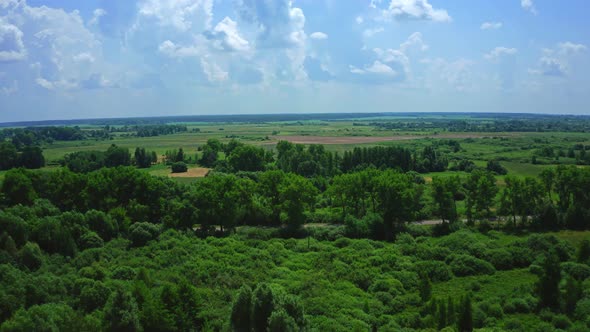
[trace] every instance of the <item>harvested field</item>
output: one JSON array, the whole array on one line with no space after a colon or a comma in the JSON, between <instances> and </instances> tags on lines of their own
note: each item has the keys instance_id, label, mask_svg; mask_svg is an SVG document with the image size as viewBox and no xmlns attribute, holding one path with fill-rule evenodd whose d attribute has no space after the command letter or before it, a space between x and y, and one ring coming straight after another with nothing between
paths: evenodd
<instances>
[{"instance_id":1,"label":"harvested field","mask_svg":"<svg viewBox=\"0 0 590 332\"><path fill-rule=\"evenodd\" d=\"M277 141L283 140L299 144L357 144L408 140L413 140L429 138L446 139L457 139L476 138L489 137L490 135L481 134L459 133L443 133L445 134L429 135L409 135L387 136L342 136L338 137L320 136L272 136L272 140Z\"/></svg>"},{"instance_id":2,"label":"harvested field","mask_svg":"<svg viewBox=\"0 0 590 332\"><path fill-rule=\"evenodd\" d=\"M168 175L169 177L180 178L197 178L204 177L209 173L210 169L208 168L202 168L199 167L195 168L189 168L187 172L181 173L171 173Z\"/></svg>"}]
</instances>

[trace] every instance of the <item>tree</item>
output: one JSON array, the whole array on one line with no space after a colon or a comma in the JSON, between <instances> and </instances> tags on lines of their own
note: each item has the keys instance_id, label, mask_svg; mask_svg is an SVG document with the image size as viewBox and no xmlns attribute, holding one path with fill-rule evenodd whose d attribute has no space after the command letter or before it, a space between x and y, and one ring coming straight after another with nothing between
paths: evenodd
<instances>
[{"instance_id":1,"label":"tree","mask_svg":"<svg viewBox=\"0 0 590 332\"><path fill-rule=\"evenodd\" d=\"M460 179L457 177L433 177L431 191L432 197L437 207L437 213L441 218L443 222L447 221L452 222L457 220L457 212L455 198L460 186Z\"/></svg>"},{"instance_id":2,"label":"tree","mask_svg":"<svg viewBox=\"0 0 590 332\"><path fill-rule=\"evenodd\" d=\"M41 251L39 247L36 243L27 242L21 249L19 253L20 262L31 271L34 271L40 268L43 262L43 256Z\"/></svg>"},{"instance_id":3,"label":"tree","mask_svg":"<svg viewBox=\"0 0 590 332\"><path fill-rule=\"evenodd\" d=\"M131 165L131 158L128 149L119 147L114 144L112 144L105 153L105 166L110 167L127 166Z\"/></svg>"},{"instance_id":4,"label":"tree","mask_svg":"<svg viewBox=\"0 0 590 332\"><path fill-rule=\"evenodd\" d=\"M2 183L2 192L6 200L9 205L18 205L16 204L30 205L38 197L28 172L22 169L14 169L7 172Z\"/></svg>"},{"instance_id":5,"label":"tree","mask_svg":"<svg viewBox=\"0 0 590 332\"><path fill-rule=\"evenodd\" d=\"M506 168L501 165L499 161L495 160L490 160L487 162L486 169L489 171L499 175L506 175L508 172Z\"/></svg>"},{"instance_id":6,"label":"tree","mask_svg":"<svg viewBox=\"0 0 590 332\"><path fill-rule=\"evenodd\" d=\"M246 286L242 286L238 292L237 298L235 300L232 307L231 317L230 320L233 331L240 332L251 332L252 295L252 291L250 287Z\"/></svg>"},{"instance_id":7,"label":"tree","mask_svg":"<svg viewBox=\"0 0 590 332\"><path fill-rule=\"evenodd\" d=\"M588 263L590 258L590 240L586 239L581 242L577 252L577 256L576 258L578 263Z\"/></svg>"},{"instance_id":8,"label":"tree","mask_svg":"<svg viewBox=\"0 0 590 332\"><path fill-rule=\"evenodd\" d=\"M205 167L214 167L217 161L219 152L222 150L222 145L220 141L216 139L209 139L206 144L202 148L202 155L199 160L199 164Z\"/></svg>"},{"instance_id":9,"label":"tree","mask_svg":"<svg viewBox=\"0 0 590 332\"><path fill-rule=\"evenodd\" d=\"M392 240L394 235L406 221L410 221L414 219L417 212L421 209L420 202L422 191L414 181L414 177L408 174L400 173L390 170L386 170L381 173L376 180L376 186L379 199L379 209L384 221L385 231L385 239Z\"/></svg>"},{"instance_id":10,"label":"tree","mask_svg":"<svg viewBox=\"0 0 590 332\"><path fill-rule=\"evenodd\" d=\"M275 296L272 289L269 285L265 283L260 283L256 288L253 294L252 303L252 327L255 332L266 332L268 328L269 319L276 306L275 300Z\"/></svg>"},{"instance_id":11,"label":"tree","mask_svg":"<svg viewBox=\"0 0 590 332\"><path fill-rule=\"evenodd\" d=\"M459 332L469 332L473 331L473 321L472 308L471 299L469 295L462 299L460 307L458 320L457 323Z\"/></svg>"},{"instance_id":12,"label":"tree","mask_svg":"<svg viewBox=\"0 0 590 332\"><path fill-rule=\"evenodd\" d=\"M536 286L536 290L539 298L539 304L540 308L559 309L559 304L560 296L559 283L561 279L561 272L559 259L556 253L552 251L545 256L542 265L542 273Z\"/></svg>"},{"instance_id":13,"label":"tree","mask_svg":"<svg viewBox=\"0 0 590 332\"><path fill-rule=\"evenodd\" d=\"M42 148L35 146L27 146L23 148L23 149L20 155L18 164L23 167L30 169L38 169L45 166L45 159L42 152Z\"/></svg>"},{"instance_id":14,"label":"tree","mask_svg":"<svg viewBox=\"0 0 590 332\"><path fill-rule=\"evenodd\" d=\"M292 317L288 315L286 311L282 309L280 309L272 312L269 318L268 323L268 332L295 332L300 331L295 321Z\"/></svg>"},{"instance_id":15,"label":"tree","mask_svg":"<svg viewBox=\"0 0 590 332\"><path fill-rule=\"evenodd\" d=\"M0 143L0 170L7 170L17 166L18 162L18 154L15 145L10 142L5 141Z\"/></svg>"},{"instance_id":16,"label":"tree","mask_svg":"<svg viewBox=\"0 0 590 332\"><path fill-rule=\"evenodd\" d=\"M426 274L422 273L420 278L419 289L419 293L421 298L423 302L426 302L430 300L432 295L432 285L430 280Z\"/></svg>"},{"instance_id":17,"label":"tree","mask_svg":"<svg viewBox=\"0 0 590 332\"><path fill-rule=\"evenodd\" d=\"M582 288L581 283L570 276L567 279L565 287L564 302L564 310L566 314L570 316L574 314L577 302L582 298L582 292L583 292Z\"/></svg>"},{"instance_id":18,"label":"tree","mask_svg":"<svg viewBox=\"0 0 590 332\"><path fill-rule=\"evenodd\" d=\"M122 289L116 289L109 298L104 310L104 325L107 330L112 331L119 331L123 332L134 331L141 331L142 329L140 323L138 306L135 298L129 292Z\"/></svg>"},{"instance_id":19,"label":"tree","mask_svg":"<svg viewBox=\"0 0 590 332\"><path fill-rule=\"evenodd\" d=\"M286 213L286 221L289 226L296 229L303 225L305 218L304 212L307 207L311 207L315 201L318 191L309 180L301 176L293 174L287 174L284 182L280 185L279 190L283 208Z\"/></svg>"},{"instance_id":20,"label":"tree","mask_svg":"<svg viewBox=\"0 0 590 332\"><path fill-rule=\"evenodd\" d=\"M182 162L175 162L171 167L172 173L183 173L187 172L188 168L186 163Z\"/></svg>"},{"instance_id":21,"label":"tree","mask_svg":"<svg viewBox=\"0 0 590 332\"><path fill-rule=\"evenodd\" d=\"M490 215L490 210L494 203L495 196L498 191L495 178L491 172L479 169L475 169L470 175L464 185L465 186L467 199L466 202L466 212L468 221L472 222L474 218L488 216Z\"/></svg>"},{"instance_id":22,"label":"tree","mask_svg":"<svg viewBox=\"0 0 590 332\"><path fill-rule=\"evenodd\" d=\"M232 149L229 155L228 160L229 164L234 171L242 171L255 172L264 170L265 160L265 153L264 149L260 148L250 145L241 145L243 146L238 146Z\"/></svg>"}]
</instances>

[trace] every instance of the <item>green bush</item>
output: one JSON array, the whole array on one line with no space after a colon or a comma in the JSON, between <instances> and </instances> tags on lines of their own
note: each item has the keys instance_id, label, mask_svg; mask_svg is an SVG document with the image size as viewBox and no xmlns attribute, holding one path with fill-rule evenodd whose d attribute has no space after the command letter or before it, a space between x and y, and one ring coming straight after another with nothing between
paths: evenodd
<instances>
[{"instance_id":1,"label":"green bush","mask_svg":"<svg viewBox=\"0 0 590 332\"><path fill-rule=\"evenodd\" d=\"M567 273L569 275L575 279L581 281L586 279L590 277L590 268L587 264L583 264L572 262L565 262L560 265L563 272Z\"/></svg>"},{"instance_id":2,"label":"green bush","mask_svg":"<svg viewBox=\"0 0 590 332\"><path fill-rule=\"evenodd\" d=\"M468 276L473 275L492 274L496 273L494 267L489 263L483 260L476 258L472 256L460 254L455 254L450 256L447 260L452 272L457 276Z\"/></svg>"},{"instance_id":3,"label":"green bush","mask_svg":"<svg viewBox=\"0 0 590 332\"><path fill-rule=\"evenodd\" d=\"M508 270L513 268L513 264L512 257L511 253L504 249L492 249L484 252L485 260L492 264L497 270Z\"/></svg>"},{"instance_id":4,"label":"green bush","mask_svg":"<svg viewBox=\"0 0 590 332\"><path fill-rule=\"evenodd\" d=\"M187 172L188 168L187 164L183 162L176 162L171 165L172 174L173 173L182 173Z\"/></svg>"}]
</instances>

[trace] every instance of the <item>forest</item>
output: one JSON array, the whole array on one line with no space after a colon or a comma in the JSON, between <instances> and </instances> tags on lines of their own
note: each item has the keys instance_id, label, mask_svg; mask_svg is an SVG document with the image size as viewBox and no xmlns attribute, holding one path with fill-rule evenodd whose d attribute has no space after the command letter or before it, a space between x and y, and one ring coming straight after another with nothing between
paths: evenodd
<instances>
[{"instance_id":1,"label":"forest","mask_svg":"<svg viewBox=\"0 0 590 332\"><path fill-rule=\"evenodd\" d=\"M563 145L554 146L537 137L530 147L539 172L522 175L505 153L487 160L468 150L473 149L473 138L441 138L414 144L357 145L336 150L325 144L299 144L280 139L273 147L251 144L239 139L208 138L192 149L159 147L164 138L156 136L127 138L125 131L108 130L118 135L106 145L87 145L87 138L72 142L77 145L56 160L51 148L59 143L40 142L35 155L50 160L52 166L22 164L33 145L17 147L8 136L0 145L2 156L12 156L0 178L0 331L486 331L588 331L590 323L590 171L582 163L588 142L564 138ZM198 167L208 170L205 177L182 182L173 177L152 175L152 171L181 174ZM190 128L165 135L171 139L211 135L211 126L197 131ZM506 143L503 139L480 140L495 147ZM117 144L130 139L135 148Z\"/></svg>"}]
</instances>

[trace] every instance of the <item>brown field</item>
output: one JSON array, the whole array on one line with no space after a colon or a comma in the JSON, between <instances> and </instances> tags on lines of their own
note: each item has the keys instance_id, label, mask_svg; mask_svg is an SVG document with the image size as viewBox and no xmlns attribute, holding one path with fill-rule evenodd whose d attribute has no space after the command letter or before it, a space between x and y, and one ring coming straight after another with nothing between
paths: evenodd
<instances>
[{"instance_id":1,"label":"brown field","mask_svg":"<svg viewBox=\"0 0 590 332\"><path fill-rule=\"evenodd\" d=\"M209 168L204 168L199 167L195 168L189 168L187 172L183 173L171 173L168 175L169 177L180 178L199 178L204 177L208 174L210 170Z\"/></svg>"},{"instance_id":2,"label":"brown field","mask_svg":"<svg viewBox=\"0 0 590 332\"><path fill-rule=\"evenodd\" d=\"M272 136L272 140L279 141L283 140L298 144L357 144L383 142L393 141L410 140L423 139L427 138L450 139L481 138L490 135L482 134L460 133L441 133L443 134L431 135L409 135L387 136L342 136L338 137L318 136Z\"/></svg>"}]
</instances>

